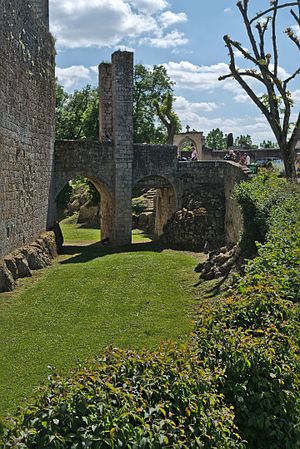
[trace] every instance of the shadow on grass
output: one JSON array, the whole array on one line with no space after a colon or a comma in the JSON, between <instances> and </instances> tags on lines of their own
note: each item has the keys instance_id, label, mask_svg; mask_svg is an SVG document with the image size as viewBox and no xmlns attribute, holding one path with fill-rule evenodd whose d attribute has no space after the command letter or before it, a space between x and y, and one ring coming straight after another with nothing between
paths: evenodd
<instances>
[{"instance_id":1,"label":"shadow on grass","mask_svg":"<svg viewBox=\"0 0 300 449\"><path fill-rule=\"evenodd\" d=\"M102 257L109 255L116 254L131 252L151 251L152 252L161 252L166 248L158 241L152 241L154 242L137 243L129 245L115 247L105 246L99 242L89 245L84 246L74 245L64 245L60 253L62 255L74 255L74 257L71 257L66 260L59 262L63 265L66 264L81 263L85 263L97 258Z\"/></svg>"}]
</instances>

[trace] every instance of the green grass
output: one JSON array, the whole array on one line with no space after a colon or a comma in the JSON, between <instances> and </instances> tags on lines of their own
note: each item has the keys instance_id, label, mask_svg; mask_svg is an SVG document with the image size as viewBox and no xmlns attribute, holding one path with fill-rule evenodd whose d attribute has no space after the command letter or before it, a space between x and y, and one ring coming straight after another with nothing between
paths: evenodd
<instances>
[{"instance_id":1,"label":"green grass","mask_svg":"<svg viewBox=\"0 0 300 449\"><path fill-rule=\"evenodd\" d=\"M192 330L192 312L194 301L192 285L197 281L197 275L192 271L196 263L192 256L182 253L165 250L150 242L116 249L94 245L86 247L69 247L66 255L59 257L51 267L35 273L32 279L23 280L15 292L0 295L0 415L14 410L21 399L33 393L34 387L45 381L49 372L48 366L53 366L60 371L66 372L76 365L77 361L82 361L100 352L107 345L135 348L152 348L169 339L183 338ZM79 241L88 240L88 230L93 235L94 230L76 229L75 234L79 233Z\"/></svg>"},{"instance_id":2,"label":"green grass","mask_svg":"<svg viewBox=\"0 0 300 449\"><path fill-rule=\"evenodd\" d=\"M78 244L95 243L101 241L101 233L100 229L94 228L86 228L79 224L72 224L72 217L71 217L61 221L60 226L62 230L64 237L65 243L70 244ZM135 228L132 233L132 243L148 242L152 240L151 237L145 234L141 231Z\"/></svg>"}]
</instances>

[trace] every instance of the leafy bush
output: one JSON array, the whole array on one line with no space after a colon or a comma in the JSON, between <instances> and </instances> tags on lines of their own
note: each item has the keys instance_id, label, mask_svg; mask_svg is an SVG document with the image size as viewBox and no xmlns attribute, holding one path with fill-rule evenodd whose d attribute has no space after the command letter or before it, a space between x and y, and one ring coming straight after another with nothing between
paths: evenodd
<instances>
[{"instance_id":1,"label":"leafy bush","mask_svg":"<svg viewBox=\"0 0 300 449\"><path fill-rule=\"evenodd\" d=\"M53 375L49 386L40 398L21 409L17 417L10 424L10 430L6 429L4 436L5 448L14 447L18 440L18 447L35 448L143 448L147 449L164 447L185 449L204 448L241 449L245 447L235 429L233 409L224 404L223 396L216 391L216 380L218 375L204 369L191 347L175 347L159 353L136 353L115 349L109 350L90 367L79 369L70 380Z\"/></svg>"},{"instance_id":2,"label":"leafy bush","mask_svg":"<svg viewBox=\"0 0 300 449\"><path fill-rule=\"evenodd\" d=\"M241 208L244 222L244 233L242 237L241 245L243 250L246 255L252 255L256 253L256 241L264 243L268 229L270 212L275 204L282 204L284 198L293 197L295 201L295 189L293 185L289 185L285 179L279 178L273 173L265 171L251 180L238 185L235 190L235 196Z\"/></svg>"},{"instance_id":3,"label":"leafy bush","mask_svg":"<svg viewBox=\"0 0 300 449\"><path fill-rule=\"evenodd\" d=\"M249 261L245 268L245 274L239 281L235 292L221 304L207 306L198 322L196 336L198 343L199 358L211 369L217 367L225 372L219 387L221 393L225 395L226 402L233 405L239 431L251 449L294 449L300 447L300 369L299 352L300 330L300 310L298 302L300 298L300 229L299 188L273 176L262 175L249 182L241 184L237 189L237 195L242 207L246 227L244 241L254 244L254 238L258 236L265 243L257 243L258 253L256 258Z\"/></svg>"}]
</instances>

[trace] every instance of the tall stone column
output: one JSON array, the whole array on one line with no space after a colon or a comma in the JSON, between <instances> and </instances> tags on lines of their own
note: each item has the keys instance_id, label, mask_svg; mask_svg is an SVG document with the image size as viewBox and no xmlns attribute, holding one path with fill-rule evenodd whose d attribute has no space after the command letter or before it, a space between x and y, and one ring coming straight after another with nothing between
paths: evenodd
<instances>
[{"instance_id":1,"label":"tall stone column","mask_svg":"<svg viewBox=\"0 0 300 449\"><path fill-rule=\"evenodd\" d=\"M132 173L133 151L133 53L117 51L112 56L112 105L113 127L113 145L115 174L114 185L114 223L113 232L111 236L112 243L116 245L131 244L132 216L131 200L132 192Z\"/></svg>"},{"instance_id":2,"label":"tall stone column","mask_svg":"<svg viewBox=\"0 0 300 449\"><path fill-rule=\"evenodd\" d=\"M133 53L118 51L112 55L112 64L104 63L99 65L99 141L113 147L113 155L114 176L113 183L113 196L101 194L101 207L102 237L109 237L111 245L123 245L131 243L132 216L131 201L132 185L133 141Z\"/></svg>"},{"instance_id":3,"label":"tall stone column","mask_svg":"<svg viewBox=\"0 0 300 449\"><path fill-rule=\"evenodd\" d=\"M101 63L99 66L99 138L100 142L104 142L112 139L113 133L112 101L112 65L108 63Z\"/></svg>"},{"instance_id":4,"label":"tall stone column","mask_svg":"<svg viewBox=\"0 0 300 449\"><path fill-rule=\"evenodd\" d=\"M37 14L46 27L49 29L49 0L31 0L31 2L33 5L37 13Z\"/></svg>"}]
</instances>

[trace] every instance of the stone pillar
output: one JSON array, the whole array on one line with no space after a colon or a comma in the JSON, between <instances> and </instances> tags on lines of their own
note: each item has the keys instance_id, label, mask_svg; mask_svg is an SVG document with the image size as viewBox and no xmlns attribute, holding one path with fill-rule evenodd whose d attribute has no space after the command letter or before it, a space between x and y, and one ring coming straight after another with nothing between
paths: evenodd
<instances>
[{"instance_id":1,"label":"stone pillar","mask_svg":"<svg viewBox=\"0 0 300 449\"><path fill-rule=\"evenodd\" d=\"M112 56L112 87L113 143L113 152L115 172L114 187L114 202L115 208L113 232L111 236L112 244L119 245L131 244L132 216L131 200L132 192L132 173L133 151L133 53L117 51Z\"/></svg>"},{"instance_id":2,"label":"stone pillar","mask_svg":"<svg viewBox=\"0 0 300 449\"><path fill-rule=\"evenodd\" d=\"M112 139L113 132L112 113L112 65L108 63L101 63L99 66L99 138L100 142L104 142L108 140Z\"/></svg>"},{"instance_id":3,"label":"stone pillar","mask_svg":"<svg viewBox=\"0 0 300 449\"><path fill-rule=\"evenodd\" d=\"M31 0L31 2L33 5L38 16L47 28L49 29L49 0Z\"/></svg>"}]
</instances>

